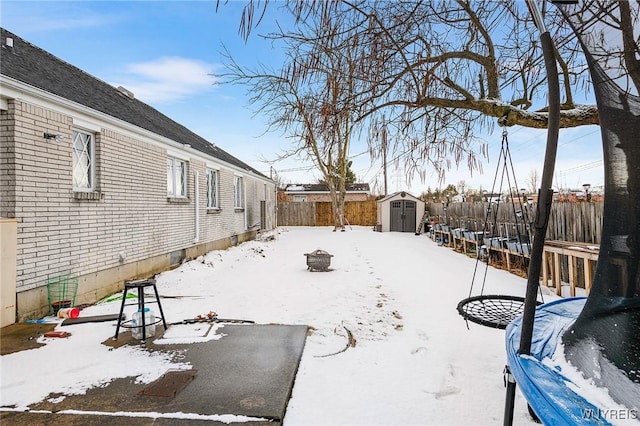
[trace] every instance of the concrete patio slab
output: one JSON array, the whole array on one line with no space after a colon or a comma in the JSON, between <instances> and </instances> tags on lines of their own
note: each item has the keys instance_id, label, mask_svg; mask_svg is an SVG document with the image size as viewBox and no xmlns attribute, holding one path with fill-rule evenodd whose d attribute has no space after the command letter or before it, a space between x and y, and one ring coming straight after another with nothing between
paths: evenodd
<instances>
[{"instance_id":1,"label":"concrete patio slab","mask_svg":"<svg viewBox=\"0 0 640 426\"><path fill-rule=\"evenodd\" d=\"M91 389L85 395L69 396L56 403L46 400L31 407L31 412L2 412L0 418L3 424L23 425L50 424L62 425L119 424L135 425L142 424L224 424L245 423L241 417L218 418L222 415L243 416L249 417L251 426L280 424L285 414L307 335L307 326L301 325L226 325L217 331L225 335L220 339L199 343L177 344L157 344L147 341L146 346L149 351L180 352L181 362L189 363L197 372L192 380L171 397L146 396L138 394L150 384L137 384L134 377L114 380L105 387Z\"/></svg>"}]
</instances>

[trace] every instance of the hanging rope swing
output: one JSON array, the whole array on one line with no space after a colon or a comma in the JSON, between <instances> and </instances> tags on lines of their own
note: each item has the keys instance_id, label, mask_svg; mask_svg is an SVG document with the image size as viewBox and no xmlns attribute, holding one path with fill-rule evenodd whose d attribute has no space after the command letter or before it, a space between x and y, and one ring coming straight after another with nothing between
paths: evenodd
<instances>
[{"instance_id":1,"label":"hanging rope swing","mask_svg":"<svg viewBox=\"0 0 640 426\"><path fill-rule=\"evenodd\" d=\"M486 245L488 240L490 247L496 247L504 245L506 241L515 242L519 253L523 255L523 246L530 243L531 232L528 209L518 192L513 164L510 153L506 120L504 117L500 123L503 127L502 142L498 163L491 193L495 193L496 186L501 169L502 171L499 181L499 193L502 193L503 185L507 184L515 221L516 236L493 235L489 235L488 230L490 225L492 230L498 229L498 211L501 204L508 204L499 200L490 200L486 212L483 230L485 244L483 250L478 250L479 255L476 260L469 296L458 303L457 308L460 315L468 321L492 328L505 329L508 324L524 312L524 297L509 295L483 295L484 291L490 259L490 250ZM478 273L478 267L482 258L485 264L480 295L472 296L474 284ZM485 256L480 256L480 252L484 252Z\"/></svg>"},{"instance_id":2,"label":"hanging rope swing","mask_svg":"<svg viewBox=\"0 0 640 426\"><path fill-rule=\"evenodd\" d=\"M523 313L524 305L524 297L505 295L479 295L469 297L460 301L457 307L458 312L467 320L484 326L501 329L505 329L508 324Z\"/></svg>"}]
</instances>

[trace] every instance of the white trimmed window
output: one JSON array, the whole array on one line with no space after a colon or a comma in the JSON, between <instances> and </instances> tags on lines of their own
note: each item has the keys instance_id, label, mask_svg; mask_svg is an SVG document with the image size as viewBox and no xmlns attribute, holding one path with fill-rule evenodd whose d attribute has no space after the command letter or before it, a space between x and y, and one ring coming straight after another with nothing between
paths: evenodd
<instances>
[{"instance_id":1,"label":"white trimmed window","mask_svg":"<svg viewBox=\"0 0 640 426\"><path fill-rule=\"evenodd\" d=\"M213 169L207 169L207 208L220 208L219 204L218 189L219 185L218 176L218 171Z\"/></svg>"},{"instance_id":2,"label":"white trimmed window","mask_svg":"<svg viewBox=\"0 0 640 426\"><path fill-rule=\"evenodd\" d=\"M167 197L186 198L187 194L187 181L186 177L187 169L187 165L186 161L175 158L169 157L167 159Z\"/></svg>"},{"instance_id":3,"label":"white trimmed window","mask_svg":"<svg viewBox=\"0 0 640 426\"><path fill-rule=\"evenodd\" d=\"M95 188L95 138L93 134L80 131L74 130L72 147L73 157L73 191L93 191Z\"/></svg>"},{"instance_id":4,"label":"white trimmed window","mask_svg":"<svg viewBox=\"0 0 640 426\"><path fill-rule=\"evenodd\" d=\"M244 208L244 187L243 178L240 176L234 176L234 208Z\"/></svg>"}]
</instances>

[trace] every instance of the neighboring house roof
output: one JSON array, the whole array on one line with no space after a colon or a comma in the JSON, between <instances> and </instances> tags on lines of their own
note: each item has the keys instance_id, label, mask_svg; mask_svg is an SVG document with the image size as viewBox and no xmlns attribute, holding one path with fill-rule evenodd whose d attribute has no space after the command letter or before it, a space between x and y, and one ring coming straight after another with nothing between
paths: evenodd
<instances>
[{"instance_id":1,"label":"neighboring house roof","mask_svg":"<svg viewBox=\"0 0 640 426\"><path fill-rule=\"evenodd\" d=\"M290 193L328 193L329 191L328 185L324 184L291 184L286 186L285 192ZM369 193L369 184L365 183L354 183L352 184L346 184L346 192L351 193Z\"/></svg>"},{"instance_id":2,"label":"neighboring house roof","mask_svg":"<svg viewBox=\"0 0 640 426\"><path fill-rule=\"evenodd\" d=\"M0 52L0 74L6 76L129 123L179 143L189 145L196 150L232 165L266 177L250 166L141 101L134 98L130 92L122 91L16 36L4 28L0 28L2 41L8 37L13 39L13 47L2 45Z\"/></svg>"}]
</instances>

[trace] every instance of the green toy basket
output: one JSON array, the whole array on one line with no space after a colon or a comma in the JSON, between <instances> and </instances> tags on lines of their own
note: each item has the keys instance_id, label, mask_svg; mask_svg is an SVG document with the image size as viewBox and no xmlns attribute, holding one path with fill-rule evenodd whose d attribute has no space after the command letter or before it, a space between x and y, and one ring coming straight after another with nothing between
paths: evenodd
<instances>
[{"instance_id":1,"label":"green toy basket","mask_svg":"<svg viewBox=\"0 0 640 426\"><path fill-rule=\"evenodd\" d=\"M47 279L48 300L51 311L55 316L61 308L69 308L75 306L75 301L77 292L78 282L77 276L69 275L61 276Z\"/></svg>"}]
</instances>

